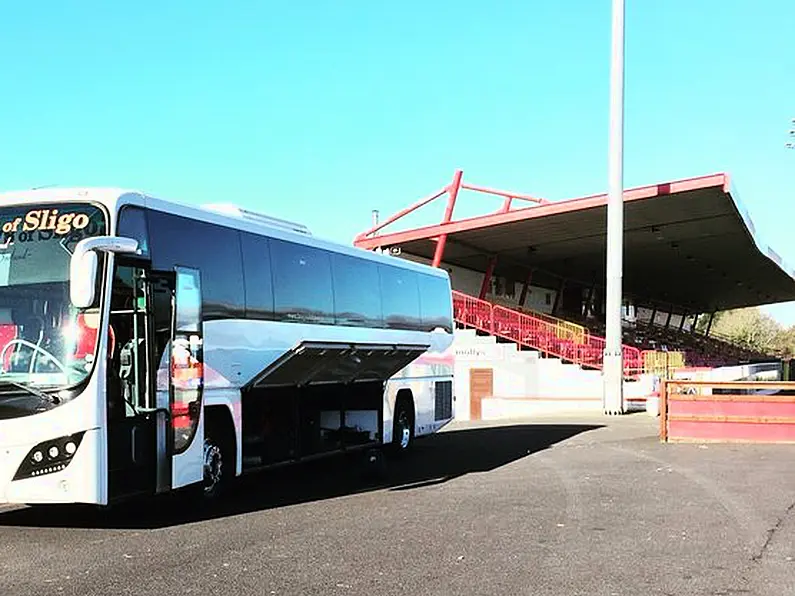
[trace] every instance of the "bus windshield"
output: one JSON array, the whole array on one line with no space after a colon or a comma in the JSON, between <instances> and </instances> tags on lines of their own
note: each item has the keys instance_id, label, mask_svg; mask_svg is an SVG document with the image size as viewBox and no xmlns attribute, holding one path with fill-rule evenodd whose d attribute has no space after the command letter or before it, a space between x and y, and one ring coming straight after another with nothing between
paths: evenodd
<instances>
[{"instance_id":1,"label":"bus windshield","mask_svg":"<svg viewBox=\"0 0 795 596\"><path fill-rule=\"evenodd\" d=\"M83 380L90 374L95 356L99 309L78 310L71 305L69 297L70 258L77 243L87 237L106 234L107 223L103 210L99 206L83 203L60 203L0 207L0 359L0 410L4 401L15 401L14 410L25 410L24 404L29 402L40 409L46 396L42 391L70 386Z\"/></svg>"}]
</instances>

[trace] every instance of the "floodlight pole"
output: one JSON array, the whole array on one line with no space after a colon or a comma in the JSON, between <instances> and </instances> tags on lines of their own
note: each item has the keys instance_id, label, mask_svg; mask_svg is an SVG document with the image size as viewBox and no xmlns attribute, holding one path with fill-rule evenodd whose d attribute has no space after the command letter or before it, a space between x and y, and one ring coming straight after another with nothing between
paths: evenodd
<instances>
[{"instance_id":1,"label":"floodlight pole","mask_svg":"<svg viewBox=\"0 0 795 596\"><path fill-rule=\"evenodd\" d=\"M610 101L610 127L608 169L609 181L607 211L607 222L606 303L605 307L606 325L605 348L603 362L603 409L605 414L624 414L622 332L621 317L622 295L623 243L623 162L624 92L624 19L625 11L624 0L612 0L612 35Z\"/></svg>"}]
</instances>

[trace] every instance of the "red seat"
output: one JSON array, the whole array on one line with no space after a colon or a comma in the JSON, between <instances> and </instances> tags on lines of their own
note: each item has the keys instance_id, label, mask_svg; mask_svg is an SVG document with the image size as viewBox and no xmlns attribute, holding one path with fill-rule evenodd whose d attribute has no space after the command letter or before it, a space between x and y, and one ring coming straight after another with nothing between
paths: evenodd
<instances>
[{"instance_id":1,"label":"red seat","mask_svg":"<svg viewBox=\"0 0 795 596\"><path fill-rule=\"evenodd\" d=\"M12 323L0 323L0 352L11 341L17 338L18 330L17 326ZM4 370L8 371L10 368L10 363L15 347L13 346L7 350L6 349L4 360L2 364Z\"/></svg>"}]
</instances>

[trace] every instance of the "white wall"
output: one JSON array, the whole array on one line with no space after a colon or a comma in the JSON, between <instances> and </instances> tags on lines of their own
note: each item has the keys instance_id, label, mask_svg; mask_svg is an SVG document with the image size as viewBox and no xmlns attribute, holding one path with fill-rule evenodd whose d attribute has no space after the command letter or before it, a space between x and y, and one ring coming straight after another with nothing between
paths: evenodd
<instances>
[{"instance_id":1,"label":"white wall","mask_svg":"<svg viewBox=\"0 0 795 596\"><path fill-rule=\"evenodd\" d=\"M536 351L517 351L515 344L497 343L495 337L479 336L470 330L457 330L453 345L455 357L455 417L459 420L471 419L470 386L470 371L474 368L491 368L493 372L493 395L485 397L481 403L483 420L516 416L532 416L543 413L591 410L597 411L601 409L603 387L601 370L584 370L574 364L564 364L557 358L541 358ZM625 382L625 399L645 398L653 393L653 380L649 375L637 382Z\"/></svg>"}]
</instances>

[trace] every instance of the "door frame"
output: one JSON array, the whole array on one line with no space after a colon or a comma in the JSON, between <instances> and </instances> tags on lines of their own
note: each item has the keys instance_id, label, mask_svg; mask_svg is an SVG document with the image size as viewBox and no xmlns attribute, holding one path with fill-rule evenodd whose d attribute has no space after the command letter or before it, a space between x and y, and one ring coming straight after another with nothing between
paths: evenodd
<instances>
[{"instance_id":1,"label":"door frame","mask_svg":"<svg viewBox=\"0 0 795 596\"><path fill-rule=\"evenodd\" d=\"M170 413L166 404L159 404L157 397L157 368L155 364L154 308L152 289L153 278L149 260L127 256L119 256L113 262L111 289L115 284L119 269L128 268L133 272L131 309L114 310L112 294L109 300L107 334L112 335L112 326L115 317L130 316L132 329L138 329L137 336L140 343L133 342L133 375L136 376L136 367L144 366L144 370L139 373L135 383L137 390L131 399L132 405L123 398L124 384L121 378L110 382L111 374L120 374L122 365L121 352L127 343L135 339L136 332L131 332L126 343L116 337L114 352L119 349L119 355L108 359L106 374L105 410L109 414L111 398L118 399L124 415L107 418L106 447L110 467L110 453L114 451L113 440L122 440L125 445L127 438L119 438L118 433L129 433L129 460L123 459L128 464L116 471L123 474L128 465L131 473L135 467L135 455L149 452L153 469L140 470L147 481L114 491L108 474L108 496L110 501L145 492L162 493L171 489L171 461L169 445ZM141 436L154 443L141 447L136 445L136 439ZM127 415L128 407L132 407L133 415ZM111 391L119 391L120 395L112 396Z\"/></svg>"}]
</instances>

